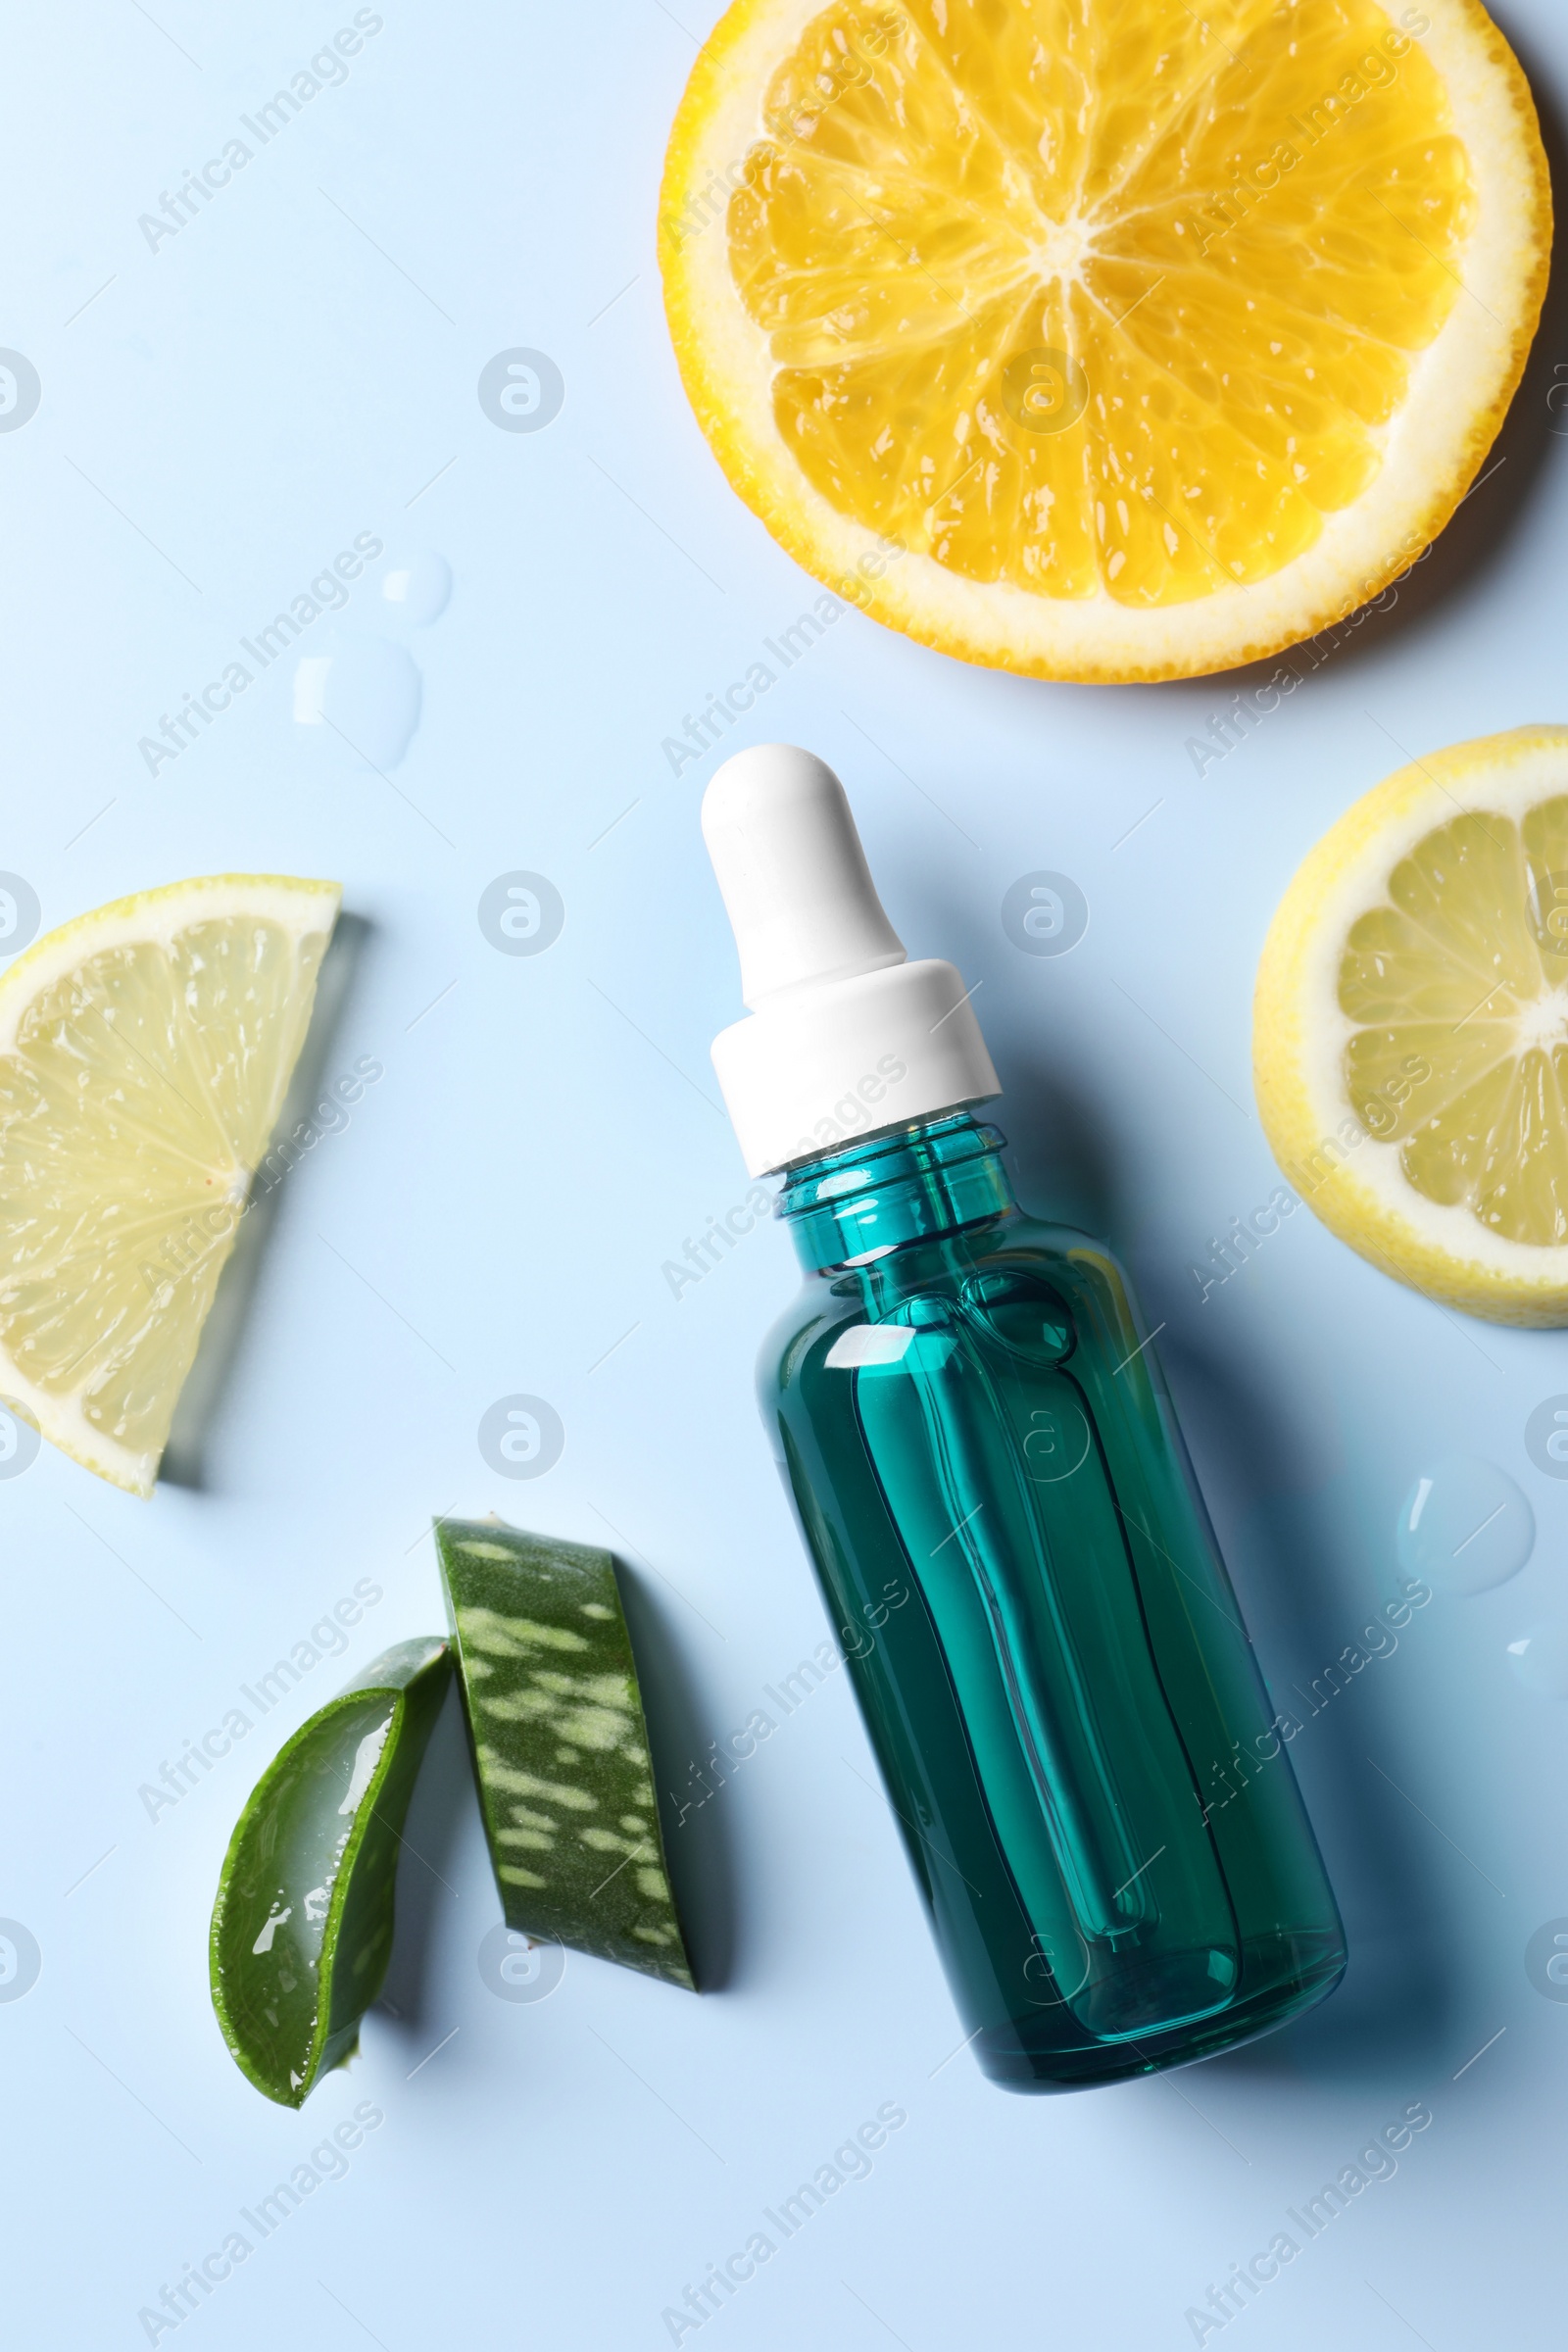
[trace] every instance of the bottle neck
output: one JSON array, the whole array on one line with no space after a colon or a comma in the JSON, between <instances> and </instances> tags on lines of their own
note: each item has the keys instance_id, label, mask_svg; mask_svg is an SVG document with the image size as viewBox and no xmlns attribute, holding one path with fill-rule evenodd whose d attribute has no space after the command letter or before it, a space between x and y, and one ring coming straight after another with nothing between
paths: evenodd
<instances>
[{"instance_id":1,"label":"bottle neck","mask_svg":"<svg viewBox=\"0 0 1568 2352\"><path fill-rule=\"evenodd\" d=\"M801 1259L808 1271L824 1271L866 1263L909 1244L930 1240L1016 1208L1015 1196L1001 1157L1005 1140L996 1127L978 1122L968 1111L952 1112L858 1142L798 1164L787 1171L777 1212L790 1227Z\"/></svg>"}]
</instances>

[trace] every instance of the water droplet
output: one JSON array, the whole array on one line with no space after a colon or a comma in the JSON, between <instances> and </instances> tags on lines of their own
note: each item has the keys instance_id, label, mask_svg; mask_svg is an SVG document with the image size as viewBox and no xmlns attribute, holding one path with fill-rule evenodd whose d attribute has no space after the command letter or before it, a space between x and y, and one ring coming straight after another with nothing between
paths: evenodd
<instances>
[{"instance_id":1,"label":"water droplet","mask_svg":"<svg viewBox=\"0 0 1568 2352\"><path fill-rule=\"evenodd\" d=\"M297 723L329 729L351 765L355 756L383 770L399 763L419 721L422 686L420 671L405 649L384 639L374 638L338 647L327 654L303 658L296 666L293 683L293 715Z\"/></svg>"},{"instance_id":2,"label":"water droplet","mask_svg":"<svg viewBox=\"0 0 1568 2352\"><path fill-rule=\"evenodd\" d=\"M381 574L381 596L393 616L413 627L427 627L442 615L449 601L453 583L452 569L445 557L434 551L425 551L395 559Z\"/></svg>"},{"instance_id":3,"label":"water droplet","mask_svg":"<svg viewBox=\"0 0 1568 2352\"><path fill-rule=\"evenodd\" d=\"M1493 1463L1468 1455L1451 1455L1436 1463L1415 1481L1401 1509L1395 1543L1398 1563L1404 1574L1422 1579L1437 1592L1466 1595L1489 1590L1514 1576L1528 1560L1535 1543L1535 1522L1529 1501L1514 1480Z\"/></svg>"},{"instance_id":4,"label":"water droplet","mask_svg":"<svg viewBox=\"0 0 1568 2352\"><path fill-rule=\"evenodd\" d=\"M1538 1696L1552 1698L1568 1698L1568 1623L1559 1621L1536 1626L1529 1634L1507 1645L1508 1661L1519 1684Z\"/></svg>"}]
</instances>

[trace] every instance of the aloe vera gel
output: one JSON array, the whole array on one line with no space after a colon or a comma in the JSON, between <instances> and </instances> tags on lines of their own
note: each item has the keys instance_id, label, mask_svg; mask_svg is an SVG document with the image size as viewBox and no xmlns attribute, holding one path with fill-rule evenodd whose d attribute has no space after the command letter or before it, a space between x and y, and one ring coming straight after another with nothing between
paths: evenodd
<instances>
[{"instance_id":1,"label":"aloe vera gel","mask_svg":"<svg viewBox=\"0 0 1568 2352\"><path fill-rule=\"evenodd\" d=\"M1207 2056L1272 2029L1327 1995L1345 1968L1344 1934L1287 1754L1127 1277L1102 1244L1021 1211L1002 1160L1004 1137L974 1110L1001 1091L961 980L950 963L908 961L876 898L841 784L819 760L788 746L760 746L726 762L706 795L703 825L739 944L749 1017L715 1041L713 1058L752 1174L782 1173L779 1204L805 1268L805 1289L763 1348L762 1408L968 2034L988 2075L1018 2090L1088 2086Z\"/></svg>"}]
</instances>

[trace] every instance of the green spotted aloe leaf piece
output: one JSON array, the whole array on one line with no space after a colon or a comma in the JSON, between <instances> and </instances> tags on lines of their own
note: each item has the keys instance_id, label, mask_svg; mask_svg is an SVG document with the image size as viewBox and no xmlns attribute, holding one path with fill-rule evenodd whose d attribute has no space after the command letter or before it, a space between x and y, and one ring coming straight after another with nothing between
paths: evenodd
<instances>
[{"instance_id":1,"label":"green spotted aloe leaf piece","mask_svg":"<svg viewBox=\"0 0 1568 2352\"><path fill-rule=\"evenodd\" d=\"M607 1550L519 1532L499 1521L467 1522L438 1521L436 1537L491 1855L509 1926L695 1989L694 1977L672 1895L657 1807L647 1730L613 1559Z\"/></svg>"},{"instance_id":2,"label":"green spotted aloe leaf piece","mask_svg":"<svg viewBox=\"0 0 1568 2352\"><path fill-rule=\"evenodd\" d=\"M391 1951L396 1869L409 1799L450 1679L451 1653L445 1641L423 1638L391 1647L291 1736L254 1789L230 1840L212 1920L209 1962L214 2005L229 2050L248 2079L271 2099L298 2109L321 2075L355 2053L362 2016L379 1992Z\"/></svg>"}]
</instances>

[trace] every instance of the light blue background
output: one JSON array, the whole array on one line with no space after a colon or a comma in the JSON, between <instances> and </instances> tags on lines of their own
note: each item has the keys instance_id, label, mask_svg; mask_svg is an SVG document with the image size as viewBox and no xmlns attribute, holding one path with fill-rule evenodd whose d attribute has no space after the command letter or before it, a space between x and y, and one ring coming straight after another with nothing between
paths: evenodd
<instances>
[{"instance_id":1,"label":"light blue background","mask_svg":"<svg viewBox=\"0 0 1568 2352\"><path fill-rule=\"evenodd\" d=\"M415 1817L400 1952L359 2060L295 2116L265 2104L227 2060L206 1998L206 1919L229 1827L266 1757L315 1703L388 1642L440 1626L429 1515L487 1511L623 1550L681 1662L703 1740L737 1726L826 1629L755 1417L752 1356L795 1282L788 1242L766 1227L676 1301L661 1268L747 1185L706 1063L710 1036L739 1011L734 960L696 823L709 759L674 777L660 746L817 595L722 482L683 402L662 325L652 240L660 156L695 43L660 0L592 11L385 6L365 52L176 236L150 251L137 220L323 45L351 9L110 3L9 14L0 164L5 342L40 370L40 411L0 444L4 866L31 880L49 925L137 887L222 868L334 874L370 929L329 1065L376 1055L386 1074L289 1184L211 1445L209 1486L131 1500L49 1450L1 1490L3 1912L37 1936L42 1975L0 2014L11 2338L99 2352L147 2340L136 2316L363 2099L385 2125L183 2325L181 2346L663 2345L661 2313L887 2100L908 2124L702 2331L708 2347L1182 2346L1185 2313L1413 2099L1434 2124L1233 2326L1256 2348L1558 2344L1567 2015L1526 1981L1527 1937L1567 1907L1564 1708L1517 1690L1504 1645L1561 1614L1566 1489L1527 1460L1525 1418L1568 1380L1568 1344L1455 1319L1378 1276L1302 1213L1202 1304L1189 1263L1278 1182L1250 1103L1249 996L1271 907L1309 843L1405 753L1562 712L1563 465L1545 393L1568 343L1552 316L1492 478L1403 592L1201 781L1184 745L1225 702L1219 683L1090 691L961 668L847 612L759 709L760 731L816 747L846 777L890 909L914 953L951 955L978 990L1028 1196L1104 1226L1133 1260L1270 1680L1310 1680L1356 1635L1387 1575L1399 1497L1432 1459L1464 1445L1521 1481L1541 1526L1534 1560L1497 1592L1438 1603L1297 1742L1297 1762L1350 1929L1350 1975L1321 2013L1253 2050L1167 2080L1050 2102L989 2088L965 2054L843 1675L832 1676L720 1793L710 1814L736 1946L728 1988L700 2000L579 1958L540 2005L492 1998L474 1957L498 1910L451 1719ZM285 660L153 780L136 743L361 532L451 561L450 610L411 634L362 582L345 622L406 640L423 677L422 723L389 782L292 715ZM172 1809L150 1821L137 1789L364 1577L385 1589L352 1641ZM497 1479L475 1446L484 1408L518 1390L549 1397L567 1431L563 1459L532 1486ZM1071 956L1027 958L1001 932L1004 891L1037 867L1070 873L1093 912ZM514 867L552 877L567 923L547 955L504 957L479 933L480 891ZM474 397L480 368L518 344L556 359L567 399L547 431L501 433ZM1565 76L1550 0L1515 0L1505 20L1551 95Z\"/></svg>"}]
</instances>

